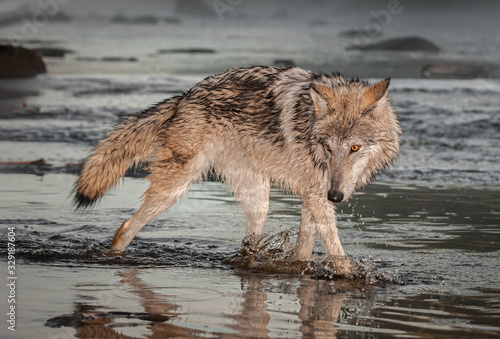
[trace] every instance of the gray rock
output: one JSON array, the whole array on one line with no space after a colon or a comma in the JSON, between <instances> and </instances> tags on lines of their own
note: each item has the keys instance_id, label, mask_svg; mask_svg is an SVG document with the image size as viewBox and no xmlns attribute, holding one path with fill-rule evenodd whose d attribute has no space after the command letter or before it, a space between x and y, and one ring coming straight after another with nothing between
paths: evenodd
<instances>
[{"instance_id":1,"label":"gray rock","mask_svg":"<svg viewBox=\"0 0 500 339\"><path fill-rule=\"evenodd\" d=\"M74 52L70 50L61 48L55 48L39 47L41 48L36 48L34 49L37 53L43 57L52 57L63 58L67 54L73 54Z\"/></svg>"},{"instance_id":2,"label":"gray rock","mask_svg":"<svg viewBox=\"0 0 500 339\"><path fill-rule=\"evenodd\" d=\"M207 48L180 48L176 49L162 49L158 50L159 55L160 54L214 54L217 52L213 49Z\"/></svg>"},{"instance_id":3,"label":"gray rock","mask_svg":"<svg viewBox=\"0 0 500 339\"><path fill-rule=\"evenodd\" d=\"M352 45L347 48L349 50L374 51L408 51L431 52L439 52L440 48L432 42L423 38L418 37L414 36L405 37L389 39L379 42L369 44L362 46Z\"/></svg>"},{"instance_id":4,"label":"gray rock","mask_svg":"<svg viewBox=\"0 0 500 339\"><path fill-rule=\"evenodd\" d=\"M275 61L274 59L273 65L277 67L291 67L296 66L295 62L293 60L289 59L276 59Z\"/></svg>"},{"instance_id":5,"label":"gray rock","mask_svg":"<svg viewBox=\"0 0 500 339\"><path fill-rule=\"evenodd\" d=\"M429 78L458 79L468 79L481 78L490 79L499 78L500 74L500 65L480 65L457 63L445 63L441 62L437 63L428 64L422 67L422 76Z\"/></svg>"}]
</instances>

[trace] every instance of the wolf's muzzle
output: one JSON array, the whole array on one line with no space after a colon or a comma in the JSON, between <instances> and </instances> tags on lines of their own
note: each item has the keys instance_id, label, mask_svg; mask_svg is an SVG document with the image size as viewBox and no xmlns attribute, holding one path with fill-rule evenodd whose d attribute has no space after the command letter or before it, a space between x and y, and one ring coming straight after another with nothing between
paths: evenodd
<instances>
[{"instance_id":1,"label":"wolf's muzzle","mask_svg":"<svg viewBox=\"0 0 500 339\"><path fill-rule=\"evenodd\" d=\"M330 189L328 192L328 200L332 201L334 203L338 203L342 201L344 197L344 193L339 190L335 189Z\"/></svg>"}]
</instances>

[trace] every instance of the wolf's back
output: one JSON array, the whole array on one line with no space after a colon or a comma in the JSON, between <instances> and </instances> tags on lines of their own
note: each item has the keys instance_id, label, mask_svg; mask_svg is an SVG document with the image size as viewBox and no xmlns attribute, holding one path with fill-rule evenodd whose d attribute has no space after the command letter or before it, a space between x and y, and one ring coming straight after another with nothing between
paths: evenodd
<instances>
[{"instance_id":1,"label":"wolf's back","mask_svg":"<svg viewBox=\"0 0 500 339\"><path fill-rule=\"evenodd\" d=\"M74 188L74 202L77 208L89 207L95 203L112 187L116 184L119 179L124 176L127 169L133 164L138 164L146 160L152 153L152 147L159 130L174 114L181 97L175 97L158 105L126 119L107 134L98 144L84 163Z\"/></svg>"}]
</instances>

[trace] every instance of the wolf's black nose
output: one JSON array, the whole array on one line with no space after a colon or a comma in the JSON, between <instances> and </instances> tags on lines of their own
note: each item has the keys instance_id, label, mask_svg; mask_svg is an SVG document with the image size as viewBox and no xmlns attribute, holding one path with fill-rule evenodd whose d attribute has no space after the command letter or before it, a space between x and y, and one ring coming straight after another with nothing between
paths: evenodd
<instances>
[{"instance_id":1,"label":"wolf's black nose","mask_svg":"<svg viewBox=\"0 0 500 339\"><path fill-rule=\"evenodd\" d=\"M342 201L344 197L344 196L343 192L340 191L335 189L332 189L328 191L328 200L332 201L334 203L338 203Z\"/></svg>"}]
</instances>

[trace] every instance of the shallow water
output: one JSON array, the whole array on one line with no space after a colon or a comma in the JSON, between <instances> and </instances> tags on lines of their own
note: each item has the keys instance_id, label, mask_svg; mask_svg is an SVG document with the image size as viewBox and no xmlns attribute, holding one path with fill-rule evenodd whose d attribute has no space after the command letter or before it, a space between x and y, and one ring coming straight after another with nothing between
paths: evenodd
<instances>
[{"instance_id":1,"label":"shallow water","mask_svg":"<svg viewBox=\"0 0 500 339\"><path fill-rule=\"evenodd\" d=\"M16 228L17 301L18 313L16 337L46 336L51 337L150 337L154 336L213 337L295 337L302 336L347 337L359 336L370 337L494 337L500 335L500 283L498 278L500 242L500 187L498 112L500 93L497 81L467 81L393 80L390 93L404 129L400 159L372 185L338 207L341 241L358 270L355 279L339 278L330 264L316 258L305 267L288 266L284 261L269 261L260 254L248 261L231 261L238 252L246 231L243 213L221 182L205 182L195 185L179 204L144 228L123 256L108 256L108 250L114 230L140 206L139 197L148 185L143 173L132 173L91 212L74 212L69 197L79 163L87 156L93 144L120 118L191 86L202 77L164 75L151 84L142 76L44 76L29 80L4 80L0 85L6 94L1 103L1 137L2 161L31 161L43 158L46 163L0 165L1 248L6 250L8 227ZM265 231L271 245L279 247L288 229L292 244L300 219L301 200L273 189ZM314 255L321 257L325 253L318 242ZM2 272L7 272L6 257L1 257ZM0 292L7 297L9 291L4 283ZM6 325L0 329L7 336Z\"/></svg>"},{"instance_id":2,"label":"shallow water","mask_svg":"<svg viewBox=\"0 0 500 339\"><path fill-rule=\"evenodd\" d=\"M47 336L57 338L125 335L131 337L170 336L201 337L294 337L311 335L330 337L374 336L421 337L440 335L447 337L494 337L500 335L500 283L498 278L500 241L498 204L500 193L499 188L443 186L428 187L399 183L378 182L340 207L340 231L345 250L364 270L364 275L355 279L312 279L310 274L284 274L242 269L228 263L227 259L235 255L244 236L244 216L222 183L206 182L198 184L170 212L159 217L142 231L123 256L109 257L107 251L114 229L132 213L145 186L143 178L129 178L93 212L73 212L67 200L75 176L67 174L49 174L41 177L27 174L1 174L1 228L16 227L18 319L16 337ZM269 217L265 231L275 233L298 226L301 201L273 189ZM317 243L315 255L324 255L321 245ZM2 236L2 248L6 248L6 238ZM2 295L7 295L6 286L2 286ZM1 271L6 272L4 260Z\"/></svg>"},{"instance_id":3,"label":"shallow water","mask_svg":"<svg viewBox=\"0 0 500 339\"><path fill-rule=\"evenodd\" d=\"M77 169L72 164L83 161L95 143L115 124L126 116L188 89L204 76L156 74L153 81L150 75L124 75L60 76L48 75L29 80L5 80L0 82L0 91L5 96L0 102L0 144L2 148L2 161L24 161L42 158L47 162L48 166L3 166L0 171L17 173L22 172L39 174L59 172L75 173ZM423 183L500 185L500 113L500 81L479 79L475 80L442 80L396 79L391 82L390 95L403 128L401 155L390 171L383 171L382 178Z\"/></svg>"}]
</instances>

